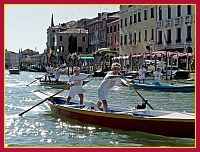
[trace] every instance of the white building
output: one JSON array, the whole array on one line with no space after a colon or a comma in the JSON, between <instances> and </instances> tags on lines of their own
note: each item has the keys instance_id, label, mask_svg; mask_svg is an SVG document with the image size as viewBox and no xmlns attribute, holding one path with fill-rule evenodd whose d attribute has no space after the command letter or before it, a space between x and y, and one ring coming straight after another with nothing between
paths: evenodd
<instances>
[{"instance_id":1,"label":"white building","mask_svg":"<svg viewBox=\"0 0 200 152\"><path fill-rule=\"evenodd\" d=\"M157 42L156 49L159 50L179 51L180 52L189 52L191 53L195 51L195 5L163 5L159 6L158 4L157 9L157 25L156 23L157 29Z\"/></svg>"}]
</instances>

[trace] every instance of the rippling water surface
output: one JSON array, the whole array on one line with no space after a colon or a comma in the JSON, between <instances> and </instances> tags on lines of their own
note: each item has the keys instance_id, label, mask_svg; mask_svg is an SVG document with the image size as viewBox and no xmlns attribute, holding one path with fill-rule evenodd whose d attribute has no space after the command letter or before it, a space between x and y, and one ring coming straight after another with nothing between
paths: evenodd
<instances>
[{"instance_id":1,"label":"rippling water surface","mask_svg":"<svg viewBox=\"0 0 200 152\"><path fill-rule=\"evenodd\" d=\"M5 144L10 147L29 146L34 147L38 146L47 147L66 147L70 146L75 147L102 147L121 147L125 146L132 147L161 147L165 146L180 147L193 147L195 143L194 139L168 137L150 134L142 132L130 132L95 126L84 124L77 121L60 117L51 113L45 104L41 104L25 114L21 118L17 115L25 110L42 101L31 92L34 90L39 89L54 93L58 92L59 90L41 87L37 81L29 86L25 86L33 81L34 81L36 77L44 76L44 73L21 72L20 75L10 75L6 70L5 99L6 97L5 109L6 113L5 117L6 121L5 132ZM139 91L149 102L155 109L160 109L183 112L194 112L195 98L195 94L191 93L155 92L139 90ZM142 104L140 98L129 88L118 85L114 87L111 93L107 104L114 104L126 107L134 107L138 104ZM97 88L103 78L89 78L90 82L84 86L85 93L85 99L97 102ZM62 75L61 79L66 80L70 79L66 75ZM69 91L61 92L61 95L67 96Z\"/></svg>"}]
</instances>

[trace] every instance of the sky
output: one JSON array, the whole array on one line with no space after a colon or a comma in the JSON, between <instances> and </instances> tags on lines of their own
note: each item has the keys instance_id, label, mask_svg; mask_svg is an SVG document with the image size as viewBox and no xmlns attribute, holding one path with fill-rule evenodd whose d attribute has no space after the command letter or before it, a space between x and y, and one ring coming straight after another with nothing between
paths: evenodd
<instances>
[{"instance_id":1,"label":"sky","mask_svg":"<svg viewBox=\"0 0 200 152\"><path fill-rule=\"evenodd\" d=\"M119 11L119 5L97 5L99 4L91 5L65 5L61 5L6 5L5 8L5 15L4 13L5 18L4 22L5 28L4 33L5 31L5 47L8 51L19 52L19 50L31 49L40 53L43 53L46 47L47 35L47 30L51 23L51 17L53 13L54 19L54 25L59 25L57 24L62 23L73 20L77 21L82 18L92 18L97 17L98 12L110 12Z\"/></svg>"}]
</instances>

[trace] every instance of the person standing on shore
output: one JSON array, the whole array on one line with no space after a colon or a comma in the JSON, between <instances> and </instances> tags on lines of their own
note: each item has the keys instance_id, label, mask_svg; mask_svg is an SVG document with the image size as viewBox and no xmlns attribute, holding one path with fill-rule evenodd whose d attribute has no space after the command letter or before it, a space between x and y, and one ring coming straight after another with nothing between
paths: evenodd
<instances>
[{"instance_id":1,"label":"person standing on shore","mask_svg":"<svg viewBox=\"0 0 200 152\"><path fill-rule=\"evenodd\" d=\"M96 105L97 105L98 109L102 104L103 102L103 111L106 112L107 112L107 101L111 88L116 84L114 83L119 82L123 83L123 81L121 81L121 78L124 78L124 75L122 74L120 74L121 65L118 63L113 63L111 67L112 71L109 71L106 75L98 88L98 96L99 100Z\"/></svg>"}]
</instances>

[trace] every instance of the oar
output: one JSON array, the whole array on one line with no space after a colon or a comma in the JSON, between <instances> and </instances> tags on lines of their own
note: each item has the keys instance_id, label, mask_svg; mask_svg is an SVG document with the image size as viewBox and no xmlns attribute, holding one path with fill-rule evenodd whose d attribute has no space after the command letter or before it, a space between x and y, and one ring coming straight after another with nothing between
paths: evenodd
<instances>
[{"instance_id":1,"label":"oar","mask_svg":"<svg viewBox=\"0 0 200 152\"><path fill-rule=\"evenodd\" d=\"M27 86L28 86L33 83L37 81L37 80L42 78L48 74L43 75L42 77L34 78L37 79L26 85ZM62 64L57 70L66 66L66 64Z\"/></svg>"},{"instance_id":2,"label":"oar","mask_svg":"<svg viewBox=\"0 0 200 152\"><path fill-rule=\"evenodd\" d=\"M42 77L36 78L34 79L37 79L26 85L27 86L28 86L33 83L37 81L37 80L42 78L48 74L43 75Z\"/></svg>"},{"instance_id":3,"label":"oar","mask_svg":"<svg viewBox=\"0 0 200 152\"><path fill-rule=\"evenodd\" d=\"M145 103L146 104L153 110L155 109L146 101L149 101L145 99L133 86L135 84L131 84L125 79L121 79L124 80L125 80L129 87L134 90L137 94Z\"/></svg>"},{"instance_id":4,"label":"oar","mask_svg":"<svg viewBox=\"0 0 200 152\"><path fill-rule=\"evenodd\" d=\"M65 90L66 90L72 86L70 85L65 88L61 90L47 98L35 105L23 112L18 115L21 116L25 113L29 111L35 107L43 103L56 95L64 91Z\"/></svg>"}]
</instances>

